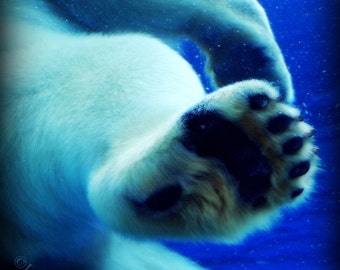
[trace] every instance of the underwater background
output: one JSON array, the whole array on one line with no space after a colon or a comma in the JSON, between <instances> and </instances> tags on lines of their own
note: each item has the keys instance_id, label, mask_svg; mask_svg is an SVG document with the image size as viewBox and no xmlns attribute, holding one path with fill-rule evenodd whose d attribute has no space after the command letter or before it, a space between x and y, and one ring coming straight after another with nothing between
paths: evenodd
<instances>
[{"instance_id":1,"label":"underwater background","mask_svg":"<svg viewBox=\"0 0 340 270\"><path fill-rule=\"evenodd\" d=\"M259 0L266 10L277 40L282 50L292 75L296 93L296 99L295 103L301 110L305 120L316 128L316 144L320 148L321 168L316 180L316 189L309 202L301 207L284 212L280 220L270 231L257 233L249 237L243 243L233 246L229 246L218 244L165 242L167 246L192 259L203 266L213 270L220 270L225 269L232 270L285 269L332 270L340 269L340 172L339 168L340 122L340 74L339 70L340 60L340 33L339 29L340 19L340 0ZM183 54L193 65L198 72L203 73L204 60L196 48L189 42L183 42ZM207 82L203 76L202 81Z\"/></svg>"}]
</instances>

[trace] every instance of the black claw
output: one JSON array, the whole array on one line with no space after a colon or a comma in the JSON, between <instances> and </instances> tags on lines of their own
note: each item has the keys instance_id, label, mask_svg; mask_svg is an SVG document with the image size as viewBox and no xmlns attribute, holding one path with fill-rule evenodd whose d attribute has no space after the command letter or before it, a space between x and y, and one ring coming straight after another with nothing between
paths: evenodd
<instances>
[{"instance_id":1,"label":"black claw","mask_svg":"<svg viewBox=\"0 0 340 270\"><path fill-rule=\"evenodd\" d=\"M270 98L265 94L254 94L256 95L249 96L249 98L248 99L250 108L254 110L260 110L266 108L270 102Z\"/></svg>"},{"instance_id":2,"label":"black claw","mask_svg":"<svg viewBox=\"0 0 340 270\"><path fill-rule=\"evenodd\" d=\"M293 167L290 171L289 173L289 177L293 179L301 176L305 174L309 171L310 167L310 162L308 161L303 161Z\"/></svg>"},{"instance_id":3,"label":"black claw","mask_svg":"<svg viewBox=\"0 0 340 270\"><path fill-rule=\"evenodd\" d=\"M307 135L307 137L312 137L316 134L316 130L314 129L312 129Z\"/></svg>"},{"instance_id":4,"label":"black claw","mask_svg":"<svg viewBox=\"0 0 340 270\"><path fill-rule=\"evenodd\" d=\"M169 209L175 205L178 201L180 198L182 194L182 190L181 186L177 185L173 185L175 186L170 186L162 189L154 193L144 202L138 205L152 211L157 212L165 211Z\"/></svg>"},{"instance_id":5,"label":"black claw","mask_svg":"<svg viewBox=\"0 0 340 270\"><path fill-rule=\"evenodd\" d=\"M297 117L296 116L296 121L304 121L304 116L300 115Z\"/></svg>"},{"instance_id":6,"label":"black claw","mask_svg":"<svg viewBox=\"0 0 340 270\"><path fill-rule=\"evenodd\" d=\"M279 134L287 130L289 126L293 120L294 119L289 116L285 115L280 115L270 119L267 125L267 129L272 133L275 134Z\"/></svg>"},{"instance_id":7,"label":"black claw","mask_svg":"<svg viewBox=\"0 0 340 270\"><path fill-rule=\"evenodd\" d=\"M292 199L297 197L303 193L304 189L302 188L300 188L298 189L293 192L292 191L291 197Z\"/></svg>"},{"instance_id":8,"label":"black claw","mask_svg":"<svg viewBox=\"0 0 340 270\"><path fill-rule=\"evenodd\" d=\"M289 155L295 154L298 150L300 150L303 145L303 140L301 137L297 136L290 139L286 142L283 145L282 150L284 154Z\"/></svg>"}]
</instances>

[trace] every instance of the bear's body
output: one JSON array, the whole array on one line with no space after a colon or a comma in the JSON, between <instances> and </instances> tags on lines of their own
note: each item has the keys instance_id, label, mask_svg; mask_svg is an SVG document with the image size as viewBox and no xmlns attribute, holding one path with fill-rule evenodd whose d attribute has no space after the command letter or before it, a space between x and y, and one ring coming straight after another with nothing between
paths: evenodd
<instances>
[{"instance_id":1,"label":"bear's body","mask_svg":"<svg viewBox=\"0 0 340 270\"><path fill-rule=\"evenodd\" d=\"M233 1L228 6L219 1L216 5L225 6L226 20L219 25L214 21L221 13L207 1L143 1L143 5L136 1L74 1L73 5L58 1L49 1L51 5L37 1L14 1L10 4L3 3L5 30L1 61L5 67L1 79L1 129L3 133L1 140L1 261L8 267L21 267L23 263L32 264L33 269L50 269L52 263L56 269L195 269L200 267L156 244L135 241L130 239L166 238L209 239L230 242L237 241L253 230L267 227L280 206L287 202L295 201L310 189L315 165L315 157L310 139L311 127L302 122L294 122L276 135L265 132L267 118L283 113L293 120L300 116L297 110L276 101L278 97L275 88L265 81L247 80L226 87L206 97L199 79L189 64L175 51L157 39L139 32L151 33L168 38L187 35L208 51L217 86L245 79L261 79L271 81L288 100L293 98L290 78L263 11L255 1ZM294 143L295 151L281 158L281 144L294 135L303 139ZM192 23L201 23L202 27L217 29L213 36L203 35ZM238 60L250 54L258 55L241 63L249 66L240 69ZM259 38L249 37L248 24L258 30ZM259 50L248 48L260 45L270 54L259 57ZM270 63L261 68L251 61L265 60L270 57ZM219 26L230 24L230 41ZM234 74L222 75L229 70L228 65L236 66ZM235 50L245 41L245 48L239 56ZM231 44L225 48L226 56L219 49L227 40ZM65 22L61 15L65 13L72 22ZM130 33L101 34L120 30ZM285 124L280 119L274 123L281 127ZM84 28L98 33L81 33ZM223 57L231 60L231 64L224 62ZM241 34L233 33L239 26ZM271 37L262 41L261 36ZM286 181L291 178L298 181Z\"/></svg>"}]
</instances>

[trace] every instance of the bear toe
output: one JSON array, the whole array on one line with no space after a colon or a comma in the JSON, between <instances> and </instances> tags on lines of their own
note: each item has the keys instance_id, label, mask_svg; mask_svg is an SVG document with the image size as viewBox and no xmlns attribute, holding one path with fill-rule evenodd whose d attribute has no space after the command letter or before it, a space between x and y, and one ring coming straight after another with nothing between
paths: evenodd
<instances>
[{"instance_id":1,"label":"bear toe","mask_svg":"<svg viewBox=\"0 0 340 270\"><path fill-rule=\"evenodd\" d=\"M293 199L299 196L303 193L304 189L302 188L300 188L292 192L291 197Z\"/></svg>"},{"instance_id":2,"label":"bear toe","mask_svg":"<svg viewBox=\"0 0 340 270\"><path fill-rule=\"evenodd\" d=\"M295 136L284 143L282 147L282 152L286 155L293 155L299 151L302 148L303 144L303 138L299 136Z\"/></svg>"},{"instance_id":3,"label":"bear toe","mask_svg":"<svg viewBox=\"0 0 340 270\"><path fill-rule=\"evenodd\" d=\"M303 161L297 164L298 165L293 166L289 172L289 178L294 179L304 175L309 171L310 167L310 161Z\"/></svg>"},{"instance_id":4,"label":"bear toe","mask_svg":"<svg viewBox=\"0 0 340 270\"><path fill-rule=\"evenodd\" d=\"M268 121L267 127L268 131L272 133L273 134L279 134L284 132L288 129L290 125L293 121L293 118L287 115L286 115L282 114L284 115L279 115L272 118Z\"/></svg>"},{"instance_id":5,"label":"bear toe","mask_svg":"<svg viewBox=\"0 0 340 270\"><path fill-rule=\"evenodd\" d=\"M257 94L249 96L248 100L250 108L253 110L261 110L267 107L269 104L271 100L270 99L266 94Z\"/></svg>"}]
</instances>

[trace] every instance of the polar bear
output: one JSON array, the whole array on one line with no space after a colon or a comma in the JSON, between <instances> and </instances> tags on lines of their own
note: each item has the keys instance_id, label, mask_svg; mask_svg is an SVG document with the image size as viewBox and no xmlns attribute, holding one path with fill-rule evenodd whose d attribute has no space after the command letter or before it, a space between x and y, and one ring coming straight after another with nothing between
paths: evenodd
<instances>
[{"instance_id":1,"label":"polar bear","mask_svg":"<svg viewBox=\"0 0 340 270\"><path fill-rule=\"evenodd\" d=\"M317 149L313 143L314 129L302 120L299 110L286 103L294 99L291 78L262 7L254 0L211 1L207 0L143 1L117 1L55 0L45 1L1 1L3 27L1 89L1 210L1 269L67 269L136 270L148 269L169 270L199 270L200 266L154 242L159 239L174 239L192 241L217 241L225 243L236 243L255 230L268 228L284 206L294 206L305 200L312 189L317 163ZM179 38L188 38L194 41L208 57L208 66L217 90L207 96L196 72L174 47Z\"/></svg>"}]
</instances>

